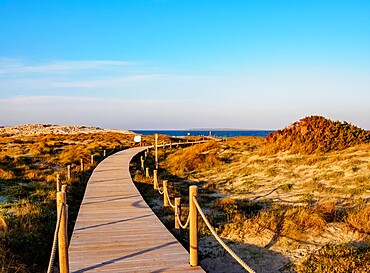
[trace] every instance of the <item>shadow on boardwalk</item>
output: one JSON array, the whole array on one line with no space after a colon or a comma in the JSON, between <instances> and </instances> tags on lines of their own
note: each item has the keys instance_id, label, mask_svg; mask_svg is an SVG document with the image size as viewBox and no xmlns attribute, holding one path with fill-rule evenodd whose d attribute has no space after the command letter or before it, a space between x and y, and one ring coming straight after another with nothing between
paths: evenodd
<instances>
[{"instance_id":1,"label":"shadow on boardwalk","mask_svg":"<svg viewBox=\"0 0 370 273\"><path fill-rule=\"evenodd\" d=\"M144 150L146 147L138 147L119 152L103 160L96 168L89 180L76 222L69 247L70 267L70 272L205 272L199 267L189 267L189 254L177 240L170 233L147 205L133 183L129 171L129 163L134 155Z\"/></svg>"},{"instance_id":2,"label":"shadow on boardwalk","mask_svg":"<svg viewBox=\"0 0 370 273\"><path fill-rule=\"evenodd\" d=\"M116 258L102 262L99 264L94 265L84 268L81 269L75 272L78 273L87 272L92 270L94 269L98 269L110 264L113 264L119 261L123 261L123 260L127 259L144 254L150 252L155 251L177 243L178 242L175 241L157 246L132 253L131 254ZM165 272L160 269L158 270L152 272Z\"/></svg>"}]
</instances>

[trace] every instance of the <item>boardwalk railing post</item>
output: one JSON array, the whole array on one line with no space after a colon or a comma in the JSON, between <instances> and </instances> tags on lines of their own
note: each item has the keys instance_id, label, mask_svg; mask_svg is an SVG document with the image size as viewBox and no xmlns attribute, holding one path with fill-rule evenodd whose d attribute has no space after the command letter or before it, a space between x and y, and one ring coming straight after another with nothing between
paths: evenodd
<instances>
[{"instance_id":1,"label":"boardwalk railing post","mask_svg":"<svg viewBox=\"0 0 370 273\"><path fill-rule=\"evenodd\" d=\"M143 156L140 157L141 165L141 169L143 173L145 170L145 162Z\"/></svg>"},{"instance_id":2,"label":"boardwalk railing post","mask_svg":"<svg viewBox=\"0 0 370 273\"><path fill-rule=\"evenodd\" d=\"M149 168L147 166L146 171L146 178L149 178L150 176L149 172Z\"/></svg>"},{"instance_id":3,"label":"boardwalk railing post","mask_svg":"<svg viewBox=\"0 0 370 273\"><path fill-rule=\"evenodd\" d=\"M158 169L158 134L155 134L155 168Z\"/></svg>"},{"instance_id":4,"label":"boardwalk railing post","mask_svg":"<svg viewBox=\"0 0 370 273\"><path fill-rule=\"evenodd\" d=\"M67 227L68 227L68 208L67 201L66 199L65 212L65 219ZM67 196L67 185L62 185L61 187L61 191L66 193ZM66 235L67 233L67 228L66 230ZM68 234L67 237L68 239ZM68 247L68 242L67 245Z\"/></svg>"},{"instance_id":5,"label":"boardwalk railing post","mask_svg":"<svg viewBox=\"0 0 370 273\"><path fill-rule=\"evenodd\" d=\"M71 165L67 165L67 179L70 180L71 178Z\"/></svg>"},{"instance_id":6,"label":"boardwalk railing post","mask_svg":"<svg viewBox=\"0 0 370 273\"><path fill-rule=\"evenodd\" d=\"M106 149L104 149L103 152L103 157L106 157Z\"/></svg>"},{"instance_id":7,"label":"boardwalk railing post","mask_svg":"<svg viewBox=\"0 0 370 273\"><path fill-rule=\"evenodd\" d=\"M83 172L84 170L84 162L82 158L80 160L80 171Z\"/></svg>"},{"instance_id":8,"label":"boardwalk railing post","mask_svg":"<svg viewBox=\"0 0 370 273\"><path fill-rule=\"evenodd\" d=\"M157 170L153 170L153 186L154 190L158 190L158 181Z\"/></svg>"},{"instance_id":9,"label":"boardwalk railing post","mask_svg":"<svg viewBox=\"0 0 370 273\"><path fill-rule=\"evenodd\" d=\"M169 181L165 180L163 182L163 193L164 203L164 207L168 207L169 206L168 197L168 192L167 190L168 182Z\"/></svg>"},{"instance_id":10,"label":"boardwalk railing post","mask_svg":"<svg viewBox=\"0 0 370 273\"><path fill-rule=\"evenodd\" d=\"M179 198L175 198L175 229L180 229L179 223L177 218L180 218L181 216L181 198L177 197Z\"/></svg>"},{"instance_id":11,"label":"boardwalk railing post","mask_svg":"<svg viewBox=\"0 0 370 273\"><path fill-rule=\"evenodd\" d=\"M68 245L67 222L67 214L66 193L65 191L61 191L57 193L57 197L58 219L61 212L61 217L60 226L58 234L58 243L59 263L60 273L69 273L68 250Z\"/></svg>"},{"instance_id":12,"label":"boardwalk railing post","mask_svg":"<svg viewBox=\"0 0 370 273\"><path fill-rule=\"evenodd\" d=\"M58 173L56 176L56 184L57 192L61 191L60 176Z\"/></svg>"},{"instance_id":13,"label":"boardwalk railing post","mask_svg":"<svg viewBox=\"0 0 370 273\"><path fill-rule=\"evenodd\" d=\"M94 165L94 155L91 155L91 165Z\"/></svg>"},{"instance_id":14,"label":"boardwalk railing post","mask_svg":"<svg viewBox=\"0 0 370 273\"><path fill-rule=\"evenodd\" d=\"M197 186L194 185L189 187L189 214L190 219L189 228L189 237L190 261L190 265L193 266L197 266L198 264L198 237L197 233L198 233L197 213L197 209L195 204L193 200L194 197L197 198Z\"/></svg>"}]
</instances>

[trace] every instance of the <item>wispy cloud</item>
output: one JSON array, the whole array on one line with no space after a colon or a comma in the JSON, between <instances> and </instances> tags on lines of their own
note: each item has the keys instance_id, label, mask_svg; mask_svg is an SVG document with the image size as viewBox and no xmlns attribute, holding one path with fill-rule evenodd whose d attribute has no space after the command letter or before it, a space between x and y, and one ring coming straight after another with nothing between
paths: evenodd
<instances>
[{"instance_id":1,"label":"wispy cloud","mask_svg":"<svg viewBox=\"0 0 370 273\"><path fill-rule=\"evenodd\" d=\"M58 61L46 63L26 63L19 60L14 59L0 58L0 74L27 74L25 73L48 74L61 73L81 71L92 70L100 70L112 68L118 69L123 67L136 65L139 64L135 62L121 61L104 60L70 61Z\"/></svg>"},{"instance_id":2,"label":"wispy cloud","mask_svg":"<svg viewBox=\"0 0 370 273\"><path fill-rule=\"evenodd\" d=\"M370 113L370 98L368 90L370 85L370 77L368 72L310 70L294 71L285 70L273 71L245 71L235 75L212 76L208 75L188 75L164 72L159 69L147 67L142 63L115 61L61 61L44 64L26 64L18 60L0 59L0 71L7 71L0 75L0 124L13 123L40 122L55 118L60 123L65 120L78 124L84 123L102 126L112 124L127 124L123 128L159 128L214 127L280 128L307 115L320 114L335 119L346 120L363 127L370 128L368 117Z\"/></svg>"},{"instance_id":3,"label":"wispy cloud","mask_svg":"<svg viewBox=\"0 0 370 273\"><path fill-rule=\"evenodd\" d=\"M140 62L134 62L110 60L70 61L61 61L46 63L31 63L20 60L0 58L0 88L1 92L0 97L29 96L67 95L74 96L105 96L119 98L152 98L163 97L167 98L176 97L185 97L191 93L201 95L198 91L201 88L204 94L204 83L209 83L208 76L184 75L179 75L166 73L157 68L148 66Z\"/></svg>"},{"instance_id":4,"label":"wispy cloud","mask_svg":"<svg viewBox=\"0 0 370 273\"><path fill-rule=\"evenodd\" d=\"M76 124L116 128L163 128L163 126L169 126L165 128L178 128L182 125L188 125L193 124L193 120L201 109L193 107L186 111L175 111L185 104L192 105L192 101L183 101L169 99L165 100L150 99L142 100L117 99L88 97L44 96L19 96L17 97L0 99L0 125L12 125L30 123Z\"/></svg>"},{"instance_id":5,"label":"wispy cloud","mask_svg":"<svg viewBox=\"0 0 370 273\"><path fill-rule=\"evenodd\" d=\"M127 93L129 96L139 88L147 89L151 85L158 85L158 81L165 81L168 75L158 72L158 69L147 66L139 62L111 60L58 61L46 63L33 63L15 59L0 58L0 88L1 92L0 97L27 96L37 95L40 96L57 95L64 91L66 95L81 96L86 96L90 93L97 96L106 94L111 91L111 95L116 97L117 93Z\"/></svg>"}]
</instances>

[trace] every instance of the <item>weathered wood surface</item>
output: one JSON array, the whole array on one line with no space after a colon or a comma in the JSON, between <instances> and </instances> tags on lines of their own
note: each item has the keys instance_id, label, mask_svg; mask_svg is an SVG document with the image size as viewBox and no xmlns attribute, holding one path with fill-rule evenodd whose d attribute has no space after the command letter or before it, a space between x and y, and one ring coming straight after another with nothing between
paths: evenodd
<instances>
[{"instance_id":1,"label":"weathered wood surface","mask_svg":"<svg viewBox=\"0 0 370 273\"><path fill-rule=\"evenodd\" d=\"M147 205L134 185L129 172L129 162L135 154L146 149L146 147L139 147L122 151L110 156L100 163L94 171L88 183L69 247L70 272L205 272L199 267L189 267L189 254L164 226Z\"/></svg>"}]
</instances>

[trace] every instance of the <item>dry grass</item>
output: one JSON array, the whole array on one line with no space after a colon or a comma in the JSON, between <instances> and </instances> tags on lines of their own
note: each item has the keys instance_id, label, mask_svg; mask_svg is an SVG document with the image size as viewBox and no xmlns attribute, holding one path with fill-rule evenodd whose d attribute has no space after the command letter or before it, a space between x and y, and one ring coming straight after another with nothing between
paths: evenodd
<instances>
[{"instance_id":1,"label":"dry grass","mask_svg":"<svg viewBox=\"0 0 370 273\"><path fill-rule=\"evenodd\" d=\"M200 171L214 167L223 164L220 158L214 151L220 147L220 143L212 141L205 143L187 147L172 154L170 154L166 160L166 168L173 174L182 177L186 174L196 171Z\"/></svg>"},{"instance_id":2,"label":"dry grass","mask_svg":"<svg viewBox=\"0 0 370 273\"><path fill-rule=\"evenodd\" d=\"M333 151L320 154L297 154L286 151L271 153L262 152L265 139L247 138L232 138L220 143L186 148L169 155L163 155L164 162L161 162L161 167L171 174L197 183L201 187L214 190L224 197L209 204L202 204L209 210L208 214L214 224L225 238L237 242L257 245L282 253L293 262L293 266L315 254L322 247L328 244L334 244L333 252L337 251L339 256L343 249L334 247L339 243L364 240L369 234L370 212L368 205L370 198L370 144L361 144L339 151ZM202 153L214 155L220 163L212 165L205 162ZM326 261L325 255L318 254L315 263L323 263L323 267L333 268ZM354 262L363 257L350 250L347 262ZM337 272L335 271L307 271L299 268L300 272ZM254 209L249 209L241 204L247 204ZM339 264L346 261L339 259ZM350 230L357 230L353 234Z\"/></svg>"},{"instance_id":3,"label":"dry grass","mask_svg":"<svg viewBox=\"0 0 370 273\"><path fill-rule=\"evenodd\" d=\"M319 153L325 153L330 151L341 150L363 143L370 143L370 133L346 122L332 121L320 116L311 116L302 119L283 129L270 134L267 139L267 143L262 150L262 153L273 154L279 151L289 151L293 153L302 153L306 154Z\"/></svg>"},{"instance_id":4,"label":"dry grass","mask_svg":"<svg viewBox=\"0 0 370 273\"><path fill-rule=\"evenodd\" d=\"M20 259L16 256L10 251L1 247L0 248L0 272L3 273L26 273L30 272L25 264L21 263Z\"/></svg>"},{"instance_id":5,"label":"dry grass","mask_svg":"<svg viewBox=\"0 0 370 273\"><path fill-rule=\"evenodd\" d=\"M303 240L312 235L320 235L326 227L327 223L325 219L325 215L320 211L313 207L291 207L278 205L274 205L260 211L258 214L250 218L248 218L240 214L236 217L231 218L229 222L224 227L223 234L225 237L229 237L234 233L239 235L233 238L240 242L244 242L248 236L261 234L265 230L270 230L274 235L273 240L276 241L284 237L298 241Z\"/></svg>"},{"instance_id":6,"label":"dry grass","mask_svg":"<svg viewBox=\"0 0 370 273\"><path fill-rule=\"evenodd\" d=\"M346 244L342 244L340 245L327 245L315 253L310 255L309 258L297 267L297 273L329 273L333 272L342 273L346 273L350 272L355 273L359 273L370 272L370 246L357 247Z\"/></svg>"},{"instance_id":7,"label":"dry grass","mask_svg":"<svg viewBox=\"0 0 370 273\"><path fill-rule=\"evenodd\" d=\"M0 179L7 180L14 179L15 177L14 172L12 171L8 171L0 168Z\"/></svg>"},{"instance_id":8,"label":"dry grass","mask_svg":"<svg viewBox=\"0 0 370 273\"><path fill-rule=\"evenodd\" d=\"M6 232L8 229L8 227L6 223L5 218L4 216L0 215L0 232L3 231L1 232Z\"/></svg>"},{"instance_id":9,"label":"dry grass","mask_svg":"<svg viewBox=\"0 0 370 273\"><path fill-rule=\"evenodd\" d=\"M44 272L48 262L56 220L55 195L55 187L56 175L60 174L62 182L68 184L69 190L68 198L70 223L69 230L73 227L73 220L77 215L79 204L83 195L85 186L94 165L90 165L90 156L94 154L96 162L102 159L103 152L105 148L108 155L123 148L133 146L133 136L116 133L97 133L95 134L58 135L18 136L0 136L0 272ZM67 164L72 164L72 181L66 181L66 168ZM81 157L85 163L85 172L80 172L80 161ZM145 137L145 141L151 141L151 137Z\"/></svg>"},{"instance_id":10,"label":"dry grass","mask_svg":"<svg viewBox=\"0 0 370 273\"><path fill-rule=\"evenodd\" d=\"M361 205L353 209L349 210L348 215L346 221L350 227L364 233L370 234L370 206L368 205Z\"/></svg>"}]
</instances>

